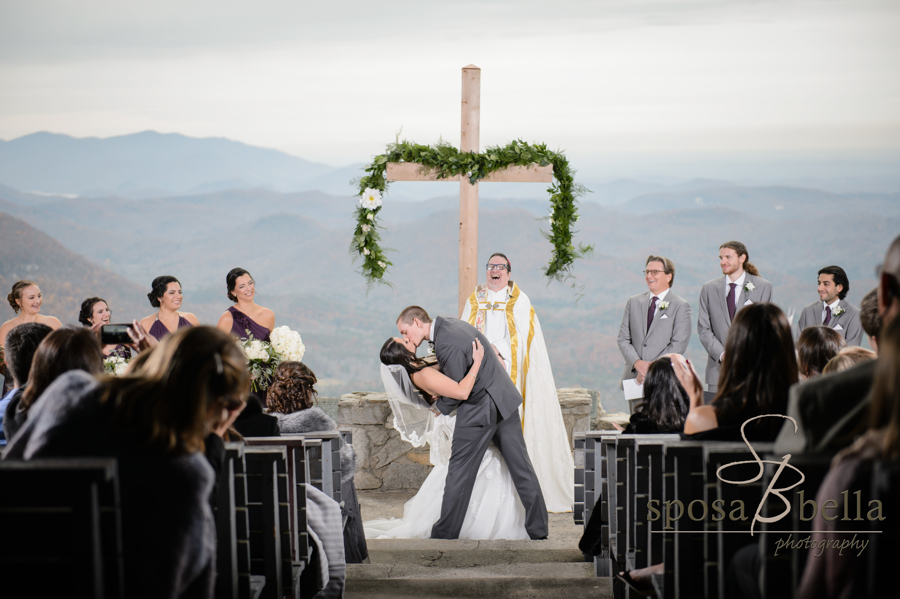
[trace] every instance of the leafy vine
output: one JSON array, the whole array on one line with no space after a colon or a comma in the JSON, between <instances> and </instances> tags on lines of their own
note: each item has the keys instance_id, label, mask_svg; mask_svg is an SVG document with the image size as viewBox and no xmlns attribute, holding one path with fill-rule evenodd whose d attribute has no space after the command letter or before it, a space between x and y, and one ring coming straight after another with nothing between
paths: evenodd
<instances>
[{"instance_id":1,"label":"leafy vine","mask_svg":"<svg viewBox=\"0 0 900 599\"><path fill-rule=\"evenodd\" d=\"M504 146L490 147L482 153L462 152L443 141L431 146L398 141L387 146L385 153L377 156L365 169L366 174L357 181L360 199L356 211L356 227L350 250L355 257L363 259L361 272L370 287L375 283L389 284L383 278L388 267L392 265L380 244L379 223L378 215L382 207L381 197L387 192L389 183L385 177L388 162L408 162L421 164L424 169L437 171L439 180L463 174L474 184L491 173L514 165L521 166L536 164L543 166L552 165L554 181L547 190L550 195L551 213L547 219L551 230L541 234L553 244L552 257L542 273L548 278L560 281L572 278L573 261L592 253L593 245L573 244L573 227L578 218L577 199L587 191L582 185L575 183L574 175L564 154L547 149L545 144L530 144L517 139Z\"/></svg>"}]
</instances>

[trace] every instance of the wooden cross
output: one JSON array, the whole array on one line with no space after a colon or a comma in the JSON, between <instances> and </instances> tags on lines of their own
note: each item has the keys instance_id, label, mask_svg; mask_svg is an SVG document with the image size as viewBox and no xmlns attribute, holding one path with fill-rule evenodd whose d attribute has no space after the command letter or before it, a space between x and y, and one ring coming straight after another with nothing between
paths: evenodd
<instances>
[{"instance_id":1,"label":"wooden cross","mask_svg":"<svg viewBox=\"0 0 900 599\"><path fill-rule=\"evenodd\" d=\"M477 285L478 271L478 183L472 185L466 175L438 179L439 172L426 169L420 163L387 163L386 176L387 181L460 181L459 290L459 311L460 315L469 296ZM472 64L462 68L461 152L479 152L480 98L480 68ZM552 182L553 165L542 167L536 164L525 166L512 166L493 172L479 182Z\"/></svg>"}]
</instances>

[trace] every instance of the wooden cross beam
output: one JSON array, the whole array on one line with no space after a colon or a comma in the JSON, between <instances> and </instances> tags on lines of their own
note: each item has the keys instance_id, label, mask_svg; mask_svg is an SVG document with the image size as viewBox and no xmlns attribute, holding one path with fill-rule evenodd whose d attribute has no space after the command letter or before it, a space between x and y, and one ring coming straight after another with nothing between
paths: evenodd
<instances>
[{"instance_id":1,"label":"wooden cross beam","mask_svg":"<svg viewBox=\"0 0 900 599\"><path fill-rule=\"evenodd\" d=\"M457 176L438 179L439 172L426 169L419 163L387 163L386 181L460 181L460 212L458 313L462 313L463 305L477 284L478 272L478 183L472 185L466 176ZM462 69L461 152L479 152L480 98L480 68L470 64ZM496 171L483 178L479 182L535 182L552 183L553 166L542 167L536 164L526 166L511 166L505 169Z\"/></svg>"}]
</instances>

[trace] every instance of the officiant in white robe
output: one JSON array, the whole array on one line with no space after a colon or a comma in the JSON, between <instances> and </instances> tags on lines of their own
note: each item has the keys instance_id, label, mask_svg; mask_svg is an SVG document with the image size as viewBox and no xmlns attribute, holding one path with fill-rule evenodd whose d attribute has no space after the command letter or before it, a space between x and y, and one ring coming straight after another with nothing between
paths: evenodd
<instances>
[{"instance_id":1,"label":"officiant in white robe","mask_svg":"<svg viewBox=\"0 0 900 599\"><path fill-rule=\"evenodd\" d=\"M509 280L512 265L504 254L496 253L490 258L487 268L487 284L477 286L464 308L460 318L474 326L488 338L501 359L524 400L520 408L524 436L529 455L540 483L548 511L553 512L568 512L572 510L574 490L574 462L558 399L549 359L539 320L529 299L514 282Z\"/></svg>"}]
</instances>

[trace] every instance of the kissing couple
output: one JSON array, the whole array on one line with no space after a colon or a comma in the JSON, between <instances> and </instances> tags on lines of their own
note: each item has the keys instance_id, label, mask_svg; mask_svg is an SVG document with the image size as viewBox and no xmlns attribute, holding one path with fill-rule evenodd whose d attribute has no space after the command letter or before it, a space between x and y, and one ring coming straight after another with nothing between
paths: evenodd
<instances>
[{"instance_id":1,"label":"kissing couple","mask_svg":"<svg viewBox=\"0 0 900 599\"><path fill-rule=\"evenodd\" d=\"M434 468L417 493L405 506L403 519L365 522L367 538L407 538L411 537L489 539L544 539L548 533L548 516L542 492L525 444L518 409L523 399L494 352L483 351L490 345L486 338L472 326L458 319L437 316L433 321L422 307L410 306L402 311L396 322L400 336L388 339L381 351L382 377L394 415L394 423L403 438L416 444L421 439L429 441ZM436 361L416 357L416 351L424 340L433 344Z\"/></svg>"}]
</instances>

